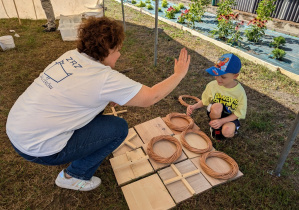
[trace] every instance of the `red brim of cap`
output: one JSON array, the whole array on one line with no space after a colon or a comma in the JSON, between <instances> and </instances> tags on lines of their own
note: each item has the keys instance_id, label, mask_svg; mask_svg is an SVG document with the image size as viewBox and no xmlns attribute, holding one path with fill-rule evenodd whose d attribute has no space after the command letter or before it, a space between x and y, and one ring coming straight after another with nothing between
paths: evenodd
<instances>
[{"instance_id":1,"label":"red brim of cap","mask_svg":"<svg viewBox=\"0 0 299 210\"><path fill-rule=\"evenodd\" d=\"M215 76L220 76L225 74L227 72L221 71L218 67L217 69L214 65L213 67L211 67L207 69L206 68L206 73L207 71L210 75Z\"/></svg>"}]
</instances>

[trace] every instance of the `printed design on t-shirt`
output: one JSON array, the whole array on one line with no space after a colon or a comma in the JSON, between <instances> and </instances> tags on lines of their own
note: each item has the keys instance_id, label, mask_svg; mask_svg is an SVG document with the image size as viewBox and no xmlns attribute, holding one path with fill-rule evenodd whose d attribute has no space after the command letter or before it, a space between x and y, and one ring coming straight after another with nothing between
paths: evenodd
<instances>
[{"instance_id":1,"label":"printed design on t-shirt","mask_svg":"<svg viewBox=\"0 0 299 210\"><path fill-rule=\"evenodd\" d=\"M49 78L53 80L57 83L61 82L63 80L68 77L72 75L72 73L67 73L64 68L63 65L65 64L64 61L64 60L57 62L52 66L45 70L44 74Z\"/></svg>"},{"instance_id":2,"label":"printed design on t-shirt","mask_svg":"<svg viewBox=\"0 0 299 210\"><path fill-rule=\"evenodd\" d=\"M216 93L214 96L213 100L211 101L214 103L220 103L224 105L225 107L226 105L227 110L230 111L235 111L237 109L238 103L239 102L238 99L234 98L230 96L226 96L221 94L222 93Z\"/></svg>"},{"instance_id":3,"label":"printed design on t-shirt","mask_svg":"<svg viewBox=\"0 0 299 210\"><path fill-rule=\"evenodd\" d=\"M65 79L66 78L72 75L72 73L67 73L64 67L67 63L66 62L70 63L71 64L73 68L82 68L82 65L81 65L75 60L71 57L68 58L64 59L55 63L55 64L44 71L44 73L47 77L47 79L50 79L58 83Z\"/></svg>"}]
</instances>

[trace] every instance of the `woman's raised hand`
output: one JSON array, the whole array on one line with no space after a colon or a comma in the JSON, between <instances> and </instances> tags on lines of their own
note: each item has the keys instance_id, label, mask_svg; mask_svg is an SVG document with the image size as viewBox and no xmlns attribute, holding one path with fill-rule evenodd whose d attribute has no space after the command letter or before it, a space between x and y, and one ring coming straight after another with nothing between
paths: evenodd
<instances>
[{"instance_id":1,"label":"woman's raised hand","mask_svg":"<svg viewBox=\"0 0 299 210\"><path fill-rule=\"evenodd\" d=\"M184 77L188 71L189 66L190 62L190 56L185 48L182 48L178 59L179 60L175 59L174 72L175 74L179 74L183 76Z\"/></svg>"}]
</instances>

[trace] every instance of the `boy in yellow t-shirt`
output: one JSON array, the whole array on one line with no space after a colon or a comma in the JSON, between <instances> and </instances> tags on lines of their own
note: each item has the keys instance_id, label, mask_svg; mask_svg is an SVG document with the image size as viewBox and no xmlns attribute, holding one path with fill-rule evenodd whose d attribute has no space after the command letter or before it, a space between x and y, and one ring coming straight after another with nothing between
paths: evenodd
<instances>
[{"instance_id":1,"label":"boy in yellow t-shirt","mask_svg":"<svg viewBox=\"0 0 299 210\"><path fill-rule=\"evenodd\" d=\"M247 108L247 97L245 91L239 82L235 80L239 75L239 72L241 68L241 62L239 58L233 54L223 54L214 66L206 70L210 74L214 76L216 80L210 82L206 87L202 95L202 100L195 104L187 106L187 115L191 115L194 110L202 107L207 105L207 113L210 119L209 126L210 124L211 137L217 140L221 140L225 137L226 138L232 138L239 128L240 124L239 119L245 119Z\"/></svg>"}]
</instances>

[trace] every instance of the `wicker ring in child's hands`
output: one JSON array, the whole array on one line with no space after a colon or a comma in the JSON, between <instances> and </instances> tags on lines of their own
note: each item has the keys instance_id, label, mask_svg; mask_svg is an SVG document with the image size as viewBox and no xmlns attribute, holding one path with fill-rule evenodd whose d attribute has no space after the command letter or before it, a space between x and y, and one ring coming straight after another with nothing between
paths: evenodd
<instances>
[{"instance_id":1,"label":"wicker ring in child's hands","mask_svg":"<svg viewBox=\"0 0 299 210\"><path fill-rule=\"evenodd\" d=\"M187 107L188 106L190 105L186 103L183 99L184 98L190 98L196 100L197 103L198 101L199 103L200 99L194 96L186 95L181 95L181 97L180 95L178 99L181 104Z\"/></svg>"}]
</instances>

